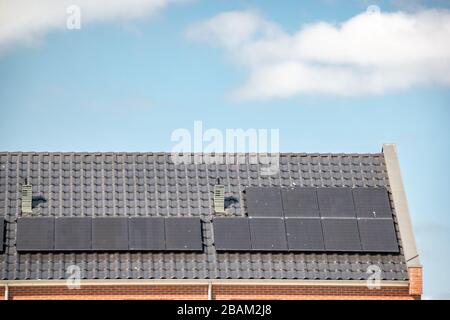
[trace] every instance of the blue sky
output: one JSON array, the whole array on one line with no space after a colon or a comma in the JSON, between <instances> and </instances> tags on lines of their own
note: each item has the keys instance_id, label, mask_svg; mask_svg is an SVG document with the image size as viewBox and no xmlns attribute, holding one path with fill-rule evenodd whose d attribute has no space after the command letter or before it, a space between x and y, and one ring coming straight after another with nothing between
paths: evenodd
<instances>
[{"instance_id":1,"label":"blue sky","mask_svg":"<svg viewBox=\"0 0 450 320\"><path fill-rule=\"evenodd\" d=\"M0 49L0 151L170 151L173 146L169 136L177 128L193 129L194 120L202 120L204 128L269 128L280 129L280 151L323 152L379 152L383 143L396 143L424 272L425 298L450 298L450 283L446 269L450 262L450 219L448 209L448 183L450 175L447 165L450 154L450 89L435 72L428 82L384 89L374 94L371 88L362 87L360 92L346 94L304 90L298 86L282 96L265 96L264 86L256 90L263 97L234 98L232 92L248 83L255 66L243 61L244 52L204 38L186 36L193 27L225 12L246 12L282 29L284 35L292 35L305 25L319 22L340 23L364 13L368 5L378 5L383 13L402 11L411 14L431 8L446 9L445 1L410 2L402 1L344 1L330 0L301 2L296 1L219 1L191 0L168 4L154 13L136 18L111 18L84 23L79 31L49 27L42 31L36 43L5 43ZM414 76L408 73L404 77L408 79Z\"/></svg>"}]
</instances>

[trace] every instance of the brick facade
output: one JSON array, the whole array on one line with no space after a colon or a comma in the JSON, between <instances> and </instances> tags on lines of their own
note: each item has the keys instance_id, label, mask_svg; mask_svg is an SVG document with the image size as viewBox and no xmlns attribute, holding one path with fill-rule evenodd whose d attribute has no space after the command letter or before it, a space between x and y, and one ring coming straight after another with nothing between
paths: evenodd
<instances>
[{"instance_id":1,"label":"brick facade","mask_svg":"<svg viewBox=\"0 0 450 320\"><path fill-rule=\"evenodd\" d=\"M9 299L14 300L33 299L44 299L48 300L59 299L78 299L82 300L99 299L105 300L124 299L147 299L156 300L160 299L179 300L208 300L208 285L204 284L198 285L144 285L135 284L131 285L82 285L80 289L69 289L65 286L60 285L42 286L9 286ZM276 299L289 300L312 299L417 299L421 296L415 288L404 286L383 287L379 289L369 289L364 286L355 286L299 285L230 285L214 284L212 288L212 299L225 300L248 299ZM4 287L1 292L3 296Z\"/></svg>"},{"instance_id":2,"label":"brick facade","mask_svg":"<svg viewBox=\"0 0 450 320\"><path fill-rule=\"evenodd\" d=\"M211 298L218 300L236 300L240 299L255 300L271 299L269 300L294 300L313 299L320 300L365 299L388 300L394 299L411 300L420 299L422 294L422 267L411 267L408 269L409 275L409 284L402 286L383 286L379 289L370 289L363 285L346 285L308 284L248 284L242 285L238 283L230 284L214 283L211 288ZM80 289L70 289L63 285L24 285L14 284L8 286L8 299L13 300L97 300L133 299L146 300L207 300L209 296L208 291L208 284L108 284L83 284ZM0 284L0 299L4 301L5 285Z\"/></svg>"},{"instance_id":3,"label":"brick facade","mask_svg":"<svg viewBox=\"0 0 450 320\"><path fill-rule=\"evenodd\" d=\"M384 287L380 289L369 289L365 287L355 286L304 286L300 285L296 286L260 286L219 286L215 287L212 298L222 300L247 299L301 300L306 299L316 299L320 300L331 299L411 299L415 299L409 295L408 287Z\"/></svg>"},{"instance_id":4,"label":"brick facade","mask_svg":"<svg viewBox=\"0 0 450 320\"><path fill-rule=\"evenodd\" d=\"M208 287L203 285L194 286L182 285L89 285L82 285L80 289L69 289L65 286L14 286L9 288L9 299L14 300L30 300L39 299L52 300L56 299L93 300L139 299L158 300L168 299L169 300L199 300L207 298L207 291Z\"/></svg>"},{"instance_id":5,"label":"brick facade","mask_svg":"<svg viewBox=\"0 0 450 320\"><path fill-rule=\"evenodd\" d=\"M418 296L422 295L423 291L422 274L422 267L409 267L408 270L410 281L409 279L410 284L409 289L409 294L414 296Z\"/></svg>"}]
</instances>

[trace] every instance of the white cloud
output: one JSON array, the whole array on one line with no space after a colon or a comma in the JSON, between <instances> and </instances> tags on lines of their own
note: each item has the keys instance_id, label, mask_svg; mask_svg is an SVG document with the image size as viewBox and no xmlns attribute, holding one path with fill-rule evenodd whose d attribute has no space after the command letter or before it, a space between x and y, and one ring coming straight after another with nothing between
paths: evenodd
<instances>
[{"instance_id":1,"label":"white cloud","mask_svg":"<svg viewBox=\"0 0 450 320\"><path fill-rule=\"evenodd\" d=\"M198 23L191 25L187 32L187 36L192 39L215 43L228 49L233 50L240 46L242 43L254 40L259 36L268 37L281 35L281 30L276 24L266 21L255 12L245 11L241 12L235 11L220 14L205 22Z\"/></svg>"},{"instance_id":2,"label":"white cloud","mask_svg":"<svg viewBox=\"0 0 450 320\"><path fill-rule=\"evenodd\" d=\"M206 21L195 24L187 29L188 38L220 46L240 66L249 70L249 76L245 83L234 91L233 95L239 98L261 99L292 96L301 93L322 93L344 95L376 94L423 85L450 85L450 12L446 10L425 10L414 13L362 13L340 24L321 22L305 25L294 33L287 33L278 25L265 19L255 12L249 11L238 11L222 13Z\"/></svg>"},{"instance_id":3,"label":"white cloud","mask_svg":"<svg viewBox=\"0 0 450 320\"><path fill-rule=\"evenodd\" d=\"M43 36L49 31L53 29L62 29L66 28L66 22L68 17L67 8L72 5L77 5L81 10L81 20L82 28L85 23L97 21L106 21L114 19L130 19L155 14L165 7L169 3L175 0L61 0L0 0L0 50L19 44L34 44L41 41Z\"/></svg>"}]
</instances>

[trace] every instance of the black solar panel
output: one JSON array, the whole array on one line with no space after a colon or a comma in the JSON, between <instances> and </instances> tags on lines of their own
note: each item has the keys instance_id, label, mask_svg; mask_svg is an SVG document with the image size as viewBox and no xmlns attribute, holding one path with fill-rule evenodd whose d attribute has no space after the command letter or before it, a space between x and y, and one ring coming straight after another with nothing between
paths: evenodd
<instances>
[{"instance_id":1,"label":"black solar panel","mask_svg":"<svg viewBox=\"0 0 450 320\"><path fill-rule=\"evenodd\" d=\"M251 245L249 223L248 218L235 217L231 218L215 218L213 222L214 234L214 238L215 246L217 250L226 250L230 251L237 250L251 250Z\"/></svg>"},{"instance_id":2,"label":"black solar panel","mask_svg":"<svg viewBox=\"0 0 450 320\"><path fill-rule=\"evenodd\" d=\"M86 217L75 217L69 218L67 217L55 218L55 250L68 251L92 250L92 218Z\"/></svg>"},{"instance_id":3,"label":"black solar panel","mask_svg":"<svg viewBox=\"0 0 450 320\"><path fill-rule=\"evenodd\" d=\"M249 218L251 239L252 246L252 250L265 251L283 251L287 250L286 232L284 223L284 219L280 218Z\"/></svg>"},{"instance_id":4,"label":"black solar panel","mask_svg":"<svg viewBox=\"0 0 450 320\"><path fill-rule=\"evenodd\" d=\"M356 217L354 208L352 191L351 188L318 188L317 190L320 213L321 216L326 218L331 217Z\"/></svg>"},{"instance_id":5,"label":"black solar panel","mask_svg":"<svg viewBox=\"0 0 450 320\"><path fill-rule=\"evenodd\" d=\"M102 251L113 251L128 250L128 218L116 217L109 217L105 218L92 218L92 249Z\"/></svg>"},{"instance_id":6,"label":"black solar panel","mask_svg":"<svg viewBox=\"0 0 450 320\"><path fill-rule=\"evenodd\" d=\"M4 246L4 231L5 227L4 220L3 218L0 218L0 252L3 252Z\"/></svg>"},{"instance_id":7,"label":"black solar panel","mask_svg":"<svg viewBox=\"0 0 450 320\"><path fill-rule=\"evenodd\" d=\"M358 230L357 219L322 219L322 225L325 247L326 251L339 251L344 252L361 251L361 245Z\"/></svg>"},{"instance_id":8,"label":"black solar panel","mask_svg":"<svg viewBox=\"0 0 450 320\"><path fill-rule=\"evenodd\" d=\"M396 235L394 224L392 219L359 219L358 222L359 229L362 246L362 250L370 252L388 252L395 253L399 252L399 248Z\"/></svg>"},{"instance_id":9,"label":"black solar panel","mask_svg":"<svg viewBox=\"0 0 450 320\"><path fill-rule=\"evenodd\" d=\"M246 189L246 203L247 207L248 215L252 217L282 217L283 213L281 195L280 188L274 187L250 187Z\"/></svg>"},{"instance_id":10,"label":"black solar panel","mask_svg":"<svg viewBox=\"0 0 450 320\"><path fill-rule=\"evenodd\" d=\"M17 222L16 247L18 251L50 251L54 249L54 218L50 217L24 217L18 218Z\"/></svg>"},{"instance_id":11,"label":"black solar panel","mask_svg":"<svg viewBox=\"0 0 450 320\"><path fill-rule=\"evenodd\" d=\"M317 218L310 219L300 218L286 218L285 221L287 238L288 246L289 250L294 251L322 251L325 249L324 245L321 222L321 219Z\"/></svg>"},{"instance_id":12,"label":"black solar panel","mask_svg":"<svg viewBox=\"0 0 450 320\"><path fill-rule=\"evenodd\" d=\"M355 206L357 216L361 218L392 218L392 213L388 195L386 188L354 188L353 191L353 195Z\"/></svg>"},{"instance_id":13,"label":"black solar panel","mask_svg":"<svg viewBox=\"0 0 450 320\"><path fill-rule=\"evenodd\" d=\"M283 188L281 192L282 196L283 209L285 217L319 217L319 209L316 188Z\"/></svg>"},{"instance_id":14,"label":"black solar panel","mask_svg":"<svg viewBox=\"0 0 450 320\"><path fill-rule=\"evenodd\" d=\"M165 250L165 225L163 217L134 217L129 219L128 223L129 225L129 250Z\"/></svg>"},{"instance_id":15,"label":"black solar panel","mask_svg":"<svg viewBox=\"0 0 450 320\"><path fill-rule=\"evenodd\" d=\"M166 248L167 250L194 251L200 251L203 249L202 242L202 235L201 222L199 218L191 217L175 217L171 218L165 218L165 230Z\"/></svg>"}]
</instances>

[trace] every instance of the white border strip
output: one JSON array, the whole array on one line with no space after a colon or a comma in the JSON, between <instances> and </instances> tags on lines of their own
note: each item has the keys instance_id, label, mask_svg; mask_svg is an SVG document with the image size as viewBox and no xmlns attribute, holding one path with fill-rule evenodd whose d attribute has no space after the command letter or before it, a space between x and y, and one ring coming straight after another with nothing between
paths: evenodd
<instances>
[{"instance_id":1,"label":"white border strip","mask_svg":"<svg viewBox=\"0 0 450 320\"><path fill-rule=\"evenodd\" d=\"M394 204L397 219L407 267L421 267L419 256L417 249L411 221L407 199L401 175L400 167L395 144L384 144L382 152L383 152L386 164L390 187L391 187Z\"/></svg>"},{"instance_id":2,"label":"white border strip","mask_svg":"<svg viewBox=\"0 0 450 320\"><path fill-rule=\"evenodd\" d=\"M115 280L100 279L96 280L80 280L80 286L97 285L182 285L242 285L250 286L254 285L285 286L355 286L360 287L362 286L367 287L367 280L274 280L270 279L262 280L257 279L253 280L235 280L219 279L213 280L209 279L195 280L173 280L169 279L165 280L144 280L140 279L134 280L127 279L121 280ZM66 280L4 280L0 282L0 286L7 286L11 287L16 286L66 286ZM408 287L409 283L408 281L386 281L388 280L379 282L381 287Z\"/></svg>"}]
</instances>

